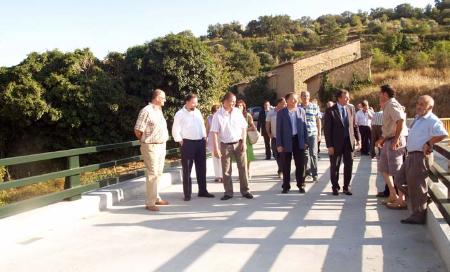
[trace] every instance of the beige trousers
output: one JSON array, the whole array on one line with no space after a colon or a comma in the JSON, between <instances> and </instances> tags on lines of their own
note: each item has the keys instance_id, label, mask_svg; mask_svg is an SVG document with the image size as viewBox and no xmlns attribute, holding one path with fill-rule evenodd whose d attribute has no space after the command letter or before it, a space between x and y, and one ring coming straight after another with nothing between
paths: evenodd
<instances>
[{"instance_id":1,"label":"beige trousers","mask_svg":"<svg viewBox=\"0 0 450 272\"><path fill-rule=\"evenodd\" d=\"M232 157L234 157L236 161L239 175L240 185L240 191L243 196L249 192L248 184L247 171L247 161L246 152L241 152L241 144L243 143L238 143L230 145L221 143L220 148L222 155L221 159L222 167L223 183L225 191L225 195L233 196L232 172Z\"/></svg>"},{"instance_id":2,"label":"beige trousers","mask_svg":"<svg viewBox=\"0 0 450 272\"><path fill-rule=\"evenodd\" d=\"M166 144L151 144L141 143L140 150L144 158L144 162L146 169L146 194L147 192L146 201L146 206L153 206L157 201L161 200L157 188L160 180L163 173L165 157L166 153Z\"/></svg>"}]
</instances>

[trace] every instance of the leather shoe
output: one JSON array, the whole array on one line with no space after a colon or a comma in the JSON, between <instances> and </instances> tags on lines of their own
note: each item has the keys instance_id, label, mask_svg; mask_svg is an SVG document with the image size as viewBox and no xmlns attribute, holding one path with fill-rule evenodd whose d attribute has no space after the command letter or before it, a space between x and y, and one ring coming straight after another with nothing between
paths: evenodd
<instances>
[{"instance_id":1,"label":"leather shoe","mask_svg":"<svg viewBox=\"0 0 450 272\"><path fill-rule=\"evenodd\" d=\"M184 201L190 201L191 199L191 197L189 196L185 196L184 199Z\"/></svg>"},{"instance_id":2,"label":"leather shoe","mask_svg":"<svg viewBox=\"0 0 450 272\"><path fill-rule=\"evenodd\" d=\"M242 196L248 199L253 199L253 195L251 193L247 193L244 195Z\"/></svg>"},{"instance_id":3,"label":"leather shoe","mask_svg":"<svg viewBox=\"0 0 450 272\"><path fill-rule=\"evenodd\" d=\"M306 193L305 192L305 189L302 187L299 188L299 193L302 194Z\"/></svg>"},{"instance_id":4,"label":"leather shoe","mask_svg":"<svg viewBox=\"0 0 450 272\"><path fill-rule=\"evenodd\" d=\"M286 194L290 191L287 189L283 189L282 192L282 194Z\"/></svg>"},{"instance_id":5,"label":"leather shoe","mask_svg":"<svg viewBox=\"0 0 450 272\"><path fill-rule=\"evenodd\" d=\"M407 218L400 221L403 224L417 224L421 225L425 224L425 220L419 220L411 218Z\"/></svg>"},{"instance_id":6,"label":"leather shoe","mask_svg":"<svg viewBox=\"0 0 450 272\"><path fill-rule=\"evenodd\" d=\"M155 204L158 205L169 205L169 202L166 200L162 200L162 199L158 201L157 200Z\"/></svg>"},{"instance_id":7,"label":"leather shoe","mask_svg":"<svg viewBox=\"0 0 450 272\"><path fill-rule=\"evenodd\" d=\"M349 190L343 190L343 193L346 195L352 195L352 192Z\"/></svg>"},{"instance_id":8,"label":"leather shoe","mask_svg":"<svg viewBox=\"0 0 450 272\"><path fill-rule=\"evenodd\" d=\"M333 189L332 191L332 195L336 195L335 196L339 195L338 190L337 189Z\"/></svg>"},{"instance_id":9,"label":"leather shoe","mask_svg":"<svg viewBox=\"0 0 450 272\"><path fill-rule=\"evenodd\" d=\"M376 196L377 197L388 197L389 195L390 194L386 194L383 190L382 192L378 192Z\"/></svg>"},{"instance_id":10,"label":"leather shoe","mask_svg":"<svg viewBox=\"0 0 450 272\"><path fill-rule=\"evenodd\" d=\"M199 193L198 196L199 197L213 198L215 197L214 195L209 193L210 192L205 192L207 193Z\"/></svg>"},{"instance_id":11,"label":"leather shoe","mask_svg":"<svg viewBox=\"0 0 450 272\"><path fill-rule=\"evenodd\" d=\"M220 199L223 200L228 200L232 198L232 196L226 195L225 195Z\"/></svg>"},{"instance_id":12,"label":"leather shoe","mask_svg":"<svg viewBox=\"0 0 450 272\"><path fill-rule=\"evenodd\" d=\"M156 206L152 205L152 206L147 205L145 208L150 211L160 211L160 209Z\"/></svg>"}]
</instances>

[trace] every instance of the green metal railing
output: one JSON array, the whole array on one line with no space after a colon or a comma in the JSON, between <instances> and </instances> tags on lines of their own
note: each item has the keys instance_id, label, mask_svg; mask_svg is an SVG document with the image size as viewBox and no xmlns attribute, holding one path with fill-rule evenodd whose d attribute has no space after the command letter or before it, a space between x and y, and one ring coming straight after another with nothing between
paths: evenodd
<instances>
[{"instance_id":1,"label":"green metal railing","mask_svg":"<svg viewBox=\"0 0 450 272\"><path fill-rule=\"evenodd\" d=\"M127 163L139 161L143 160L142 155L128 157L110 161L82 166L80 166L80 155L90 154L94 154L106 151L112 151L140 146L139 140L126 142L66 150L51 152L0 159L0 166L8 167L9 166L35 162L39 162L54 159L67 159L67 169L49 173L27 177L0 183L0 191L49 181L61 178L65 178L64 187L63 191L48 194L9 204L0 208L0 218L19 213L24 211L54 203L63 200L71 200L78 199L82 193L111 184L116 183L121 180L119 177L114 178L114 181L105 183L101 180L90 184L82 185L80 181L80 174L90 172L105 168L121 165ZM167 155L179 154L179 148L167 149ZM143 175L142 171L133 175Z\"/></svg>"},{"instance_id":2,"label":"green metal railing","mask_svg":"<svg viewBox=\"0 0 450 272\"><path fill-rule=\"evenodd\" d=\"M429 190L429 194L446 221L450 226L450 175L449 171L444 169L440 164L434 163L430 168L429 178L434 182L428 183ZM450 142L448 143L442 143L436 144L434 148L436 152L440 154L448 160L448 169L450 169ZM447 192L443 192L442 188L442 184L447 188Z\"/></svg>"}]
</instances>

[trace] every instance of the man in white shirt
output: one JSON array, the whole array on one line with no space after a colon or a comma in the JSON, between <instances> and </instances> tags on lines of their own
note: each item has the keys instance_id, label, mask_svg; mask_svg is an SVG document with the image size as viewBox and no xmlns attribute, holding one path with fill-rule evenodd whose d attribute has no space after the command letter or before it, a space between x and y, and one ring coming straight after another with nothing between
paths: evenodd
<instances>
[{"instance_id":1,"label":"man in white shirt","mask_svg":"<svg viewBox=\"0 0 450 272\"><path fill-rule=\"evenodd\" d=\"M404 193L407 197L410 208L411 216L401 221L401 223L408 224L424 224L426 220L427 198L428 187L426 180L428 176L428 168L432 163L433 159L432 154L433 145L448 137L448 134L439 118L431 112L434 106L434 101L432 97L427 95L422 95L418 100L416 106L416 117L411 126L407 142L407 147L408 153L405 161L395 176L395 182L398 189Z\"/></svg>"},{"instance_id":2,"label":"man in white shirt","mask_svg":"<svg viewBox=\"0 0 450 272\"><path fill-rule=\"evenodd\" d=\"M370 150L371 132L371 121L373 117L373 112L369 109L369 105L367 100L364 100L361 104L362 108L356 114L356 123L358 126L361 137L361 155L369 155Z\"/></svg>"},{"instance_id":3,"label":"man in white shirt","mask_svg":"<svg viewBox=\"0 0 450 272\"><path fill-rule=\"evenodd\" d=\"M174 118L174 122L172 128L172 133L174 140L180 144L183 179L183 184L184 200L188 202L191 198L192 190L192 185L191 172L193 164L195 163L195 167L198 187L198 197L214 197L214 195L208 193L206 186L206 130L201 112L197 109L198 101L197 95L193 94L188 94L185 99L185 106L177 112Z\"/></svg>"},{"instance_id":4,"label":"man in white shirt","mask_svg":"<svg viewBox=\"0 0 450 272\"><path fill-rule=\"evenodd\" d=\"M236 101L236 97L233 93L229 92L222 98L222 107L214 114L210 130L213 134L214 154L217 158L221 158L223 178L225 193L221 200L227 200L233 198L233 186L231 177L232 173L231 156L234 155L238 168L240 184L240 191L243 197L251 200L254 196L249 192L247 174L246 144L247 130L248 124L241 111L235 107Z\"/></svg>"}]
</instances>

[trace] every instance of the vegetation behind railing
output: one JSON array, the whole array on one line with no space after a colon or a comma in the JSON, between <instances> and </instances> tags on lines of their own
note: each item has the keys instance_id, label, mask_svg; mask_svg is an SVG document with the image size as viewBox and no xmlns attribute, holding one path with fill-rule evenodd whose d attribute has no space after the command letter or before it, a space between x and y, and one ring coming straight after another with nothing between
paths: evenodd
<instances>
[{"instance_id":1,"label":"vegetation behind railing","mask_svg":"<svg viewBox=\"0 0 450 272\"><path fill-rule=\"evenodd\" d=\"M4 193L6 189L23 188L23 186L34 185L63 178L64 180L64 186L62 191L52 193L9 204L0 208L0 218L15 214L24 211L54 203L65 199L70 200L78 199L81 193L116 183L124 179L119 177L111 177L111 175L104 175L105 179L90 181L92 183L82 184L80 179L81 174L111 167L122 165L143 160L141 155L127 157L114 160L86 165L80 165L80 156L87 154L96 154L107 151L115 151L120 149L135 148L141 145L138 140L126 142L66 150L0 159L0 169L4 170L9 166L17 165L55 159L66 159L67 163L67 169L3 182L0 183L0 193ZM178 154L179 148L167 149L167 155L171 155ZM135 171L132 176L127 175L127 179L133 176L142 175L143 171Z\"/></svg>"}]
</instances>

